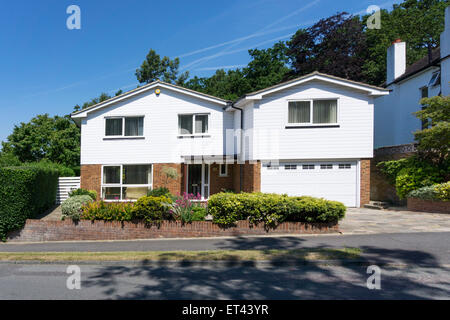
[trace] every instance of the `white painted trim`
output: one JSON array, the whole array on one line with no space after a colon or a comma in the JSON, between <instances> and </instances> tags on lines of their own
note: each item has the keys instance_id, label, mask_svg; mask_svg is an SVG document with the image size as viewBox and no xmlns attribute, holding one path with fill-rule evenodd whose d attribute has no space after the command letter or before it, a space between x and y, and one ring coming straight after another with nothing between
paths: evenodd
<instances>
[{"instance_id":1,"label":"white painted trim","mask_svg":"<svg viewBox=\"0 0 450 320\"><path fill-rule=\"evenodd\" d=\"M332 97L330 98L322 98L300 99L290 99L286 100L285 117L286 122L285 127L299 127L303 126L307 127L314 126L320 127L321 126L340 125L340 97ZM321 100L336 100L337 104L336 117L336 123L313 123L314 105L314 101L319 101ZM310 122L306 123L289 123L289 102L310 102Z\"/></svg>"},{"instance_id":2,"label":"white painted trim","mask_svg":"<svg viewBox=\"0 0 450 320\"><path fill-rule=\"evenodd\" d=\"M157 87L160 87L165 89L195 97L201 99L221 105L226 106L230 103L218 98L211 97L198 93L193 92L193 91L180 88L174 86L170 86L164 83L157 81L127 94L126 92L123 96L117 97L103 103L101 103L97 106L92 108L88 108L83 112L78 113L70 115L73 118L85 118L90 113L111 105L122 101L151 90Z\"/></svg>"},{"instance_id":3,"label":"white painted trim","mask_svg":"<svg viewBox=\"0 0 450 320\"><path fill-rule=\"evenodd\" d=\"M154 169L154 163L139 163L137 164L109 164L101 166L101 177L100 192L99 199L100 199L106 202L131 202L134 200L127 200L122 199L122 187L134 187L138 188L142 187L148 187L149 191L153 189ZM140 165L151 165L151 184L142 184L136 185L132 184L123 184L123 166L136 166ZM103 183L103 179L104 167L120 167L120 184L113 184ZM103 199L103 187L120 188L120 199L118 200L107 199Z\"/></svg>"},{"instance_id":4,"label":"white painted trim","mask_svg":"<svg viewBox=\"0 0 450 320\"><path fill-rule=\"evenodd\" d=\"M357 175L356 180L357 178L356 185L356 189L357 187L356 194L356 206L359 208L361 206L360 203L361 193L360 195L361 177L361 161L359 158L357 161Z\"/></svg>"}]
</instances>

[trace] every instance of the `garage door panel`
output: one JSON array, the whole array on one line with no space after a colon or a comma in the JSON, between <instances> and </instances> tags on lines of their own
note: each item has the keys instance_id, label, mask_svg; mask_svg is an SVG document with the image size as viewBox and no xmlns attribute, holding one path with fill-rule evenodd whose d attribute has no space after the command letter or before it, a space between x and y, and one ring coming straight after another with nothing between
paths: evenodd
<instances>
[{"instance_id":1,"label":"garage door panel","mask_svg":"<svg viewBox=\"0 0 450 320\"><path fill-rule=\"evenodd\" d=\"M291 162L287 163L280 163L277 169L263 165L261 173L261 188L262 192L285 194L293 196L310 196L323 198L342 202L348 206L356 206L356 202L357 192L356 188L357 184L357 167L356 162L332 162L332 169L321 169L320 165L325 163L311 162ZM338 165L344 163L351 164L351 169L340 169ZM285 165L297 165L296 169L290 170L285 170ZM308 170L303 169L304 164L314 165L314 169Z\"/></svg>"}]
</instances>

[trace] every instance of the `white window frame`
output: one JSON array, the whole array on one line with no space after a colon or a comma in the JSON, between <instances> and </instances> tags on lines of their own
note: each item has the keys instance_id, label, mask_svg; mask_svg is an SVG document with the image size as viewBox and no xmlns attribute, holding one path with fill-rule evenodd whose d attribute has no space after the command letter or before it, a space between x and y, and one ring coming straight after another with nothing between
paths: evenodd
<instances>
[{"instance_id":1,"label":"white window frame","mask_svg":"<svg viewBox=\"0 0 450 320\"><path fill-rule=\"evenodd\" d=\"M439 84L438 81L441 75L441 71L436 71L432 73L432 77L431 77L429 82L427 86L428 87L433 87L438 85Z\"/></svg>"},{"instance_id":2,"label":"white window frame","mask_svg":"<svg viewBox=\"0 0 450 320\"><path fill-rule=\"evenodd\" d=\"M340 121L340 97L330 97L328 98L324 98L302 99L293 99L287 100L286 115L285 114L286 123L286 127L299 127L303 126L308 127L315 126L316 127L325 126L323 127L330 126L334 126L339 125ZM337 100L337 108L336 123L313 123L313 115L314 101L321 101L324 100ZM309 102L310 106L310 121L302 123L289 123L289 102Z\"/></svg>"},{"instance_id":3,"label":"white window frame","mask_svg":"<svg viewBox=\"0 0 450 320\"><path fill-rule=\"evenodd\" d=\"M179 113L177 116L177 133L178 137L190 137L194 136L202 137L209 136L210 122L210 113ZM183 134L179 132L179 117L181 116L192 116L192 127L193 133L187 133ZM207 131L204 133L195 133L195 120L196 116L207 116L207 120L208 124Z\"/></svg>"},{"instance_id":4,"label":"white window frame","mask_svg":"<svg viewBox=\"0 0 450 320\"><path fill-rule=\"evenodd\" d=\"M188 166L197 164L202 166L201 173L201 181L202 185L201 192L201 199L200 201L208 200L211 194L210 184L211 174L211 164L207 163L194 163L192 164L188 164ZM185 191L188 195L189 191L189 168L186 168L186 182ZM205 181L205 165L208 165L208 181ZM205 197L205 187L208 187L208 197ZM153 175L153 170L152 173Z\"/></svg>"},{"instance_id":5,"label":"white window frame","mask_svg":"<svg viewBox=\"0 0 450 320\"><path fill-rule=\"evenodd\" d=\"M219 167L219 176L222 177L228 177L228 165L226 164L220 164ZM222 173L222 168L225 167L225 173Z\"/></svg>"},{"instance_id":6,"label":"white window frame","mask_svg":"<svg viewBox=\"0 0 450 320\"><path fill-rule=\"evenodd\" d=\"M149 191L153 189L153 178L154 168L153 164L146 163L144 164L114 164L102 165L101 174L101 184L100 193L101 191L100 197L103 201L108 202L134 202L138 200L131 200L123 199L123 187L139 188L148 187ZM149 184L123 184L123 166L137 166L139 165L144 165L151 166L151 180ZM120 167L120 183L116 184L104 183L104 167ZM116 188L120 188L120 199L116 200L110 199L103 199L103 188L105 187Z\"/></svg>"},{"instance_id":7,"label":"white window frame","mask_svg":"<svg viewBox=\"0 0 450 320\"><path fill-rule=\"evenodd\" d=\"M145 135L145 116L143 115L128 115L126 116L108 116L104 118L104 131L103 129L105 139L123 138L125 139L130 138L128 139L139 138L143 138ZM126 121L124 120L127 118L143 118L143 133L142 135L134 136L125 136L125 125ZM122 119L122 134L120 135L106 135L106 121L110 119Z\"/></svg>"}]
</instances>

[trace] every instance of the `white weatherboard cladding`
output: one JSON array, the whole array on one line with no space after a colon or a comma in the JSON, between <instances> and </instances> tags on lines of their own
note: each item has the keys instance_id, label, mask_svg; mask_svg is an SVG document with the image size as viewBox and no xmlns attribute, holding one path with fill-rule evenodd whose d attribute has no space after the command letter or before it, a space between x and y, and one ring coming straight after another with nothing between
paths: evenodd
<instances>
[{"instance_id":1,"label":"white weatherboard cladding","mask_svg":"<svg viewBox=\"0 0 450 320\"><path fill-rule=\"evenodd\" d=\"M358 161L347 161L343 160L339 161L320 162L316 161L298 161L280 162L278 170L274 170L265 165L262 165L261 172L261 191L269 193L287 194L293 196L310 196L322 198L329 200L339 201L350 207L354 207L358 206L358 171ZM333 164L333 169L321 169L320 164ZM351 169L339 169L339 164L351 164ZM288 164L291 165L297 165L297 168L293 170L286 170L284 166ZM314 170L304 170L302 165L314 165Z\"/></svg>"},{"instance_id":2,"label":"white weatherboard cladding","mask_svg":"<svg viewBox=\"0 0 450 320\"><path fill-rule=\"evenodd\" d=\"M224 112L221 105L165 89L161 89L161 93L158 97L153 91L144 93L136 97L125 100L91 113L82 121L81 132L81 164L117 164L162 163L181 163L183 155L222 155L226 152L225 138L227 129L234 131L234 116L232 112ZM105 139L105 117L114 117L117 116L144 116L144 137L137 139ZM204 113L209 114L208 132L205 137L185 138L178 138L178 114L190 114L192 113ZM233 147L228 153L233 155Z\"/></svg>"},{"instance_id":3,"label":"white weatherboard cladding","mask_svg":"<svg viewBox=\"0 0 450 320\"><path fill-rule=\"evenodd\" d=\"M387 96L380 97L375 99L375 127L374 131L375 137L375 148L414 143L414 132L421 129L422 123L413 113L421 110L420 99L421 101L421 88L428 85L434 71L440 70L438 68L430 68L396 84L391 85L387 88L393 91ZM429 98L438 95L440 91L440 86L429 87Z\"/></svg>"},{"instance_id":4,"label":"white weatherboard cladding","mask_svg":"<svg viewBox=\"0 0 450 320\"><path fill-rule=\"evenodd\" d=\"M287 159L336 159L345 158L349 159L368 158L373 157L373 99L363 92L319 81L312 81L305 84L299 85L265 97L261 101L256 101L250 113L246 111L246 115L253 113L252 130L253 144L251 148L250 158L256 160ZM302 100L305 99L338 99L338 120L339 128L303 128L287 129L288 101L293 100Z\"/></svg>"}]
</instances>

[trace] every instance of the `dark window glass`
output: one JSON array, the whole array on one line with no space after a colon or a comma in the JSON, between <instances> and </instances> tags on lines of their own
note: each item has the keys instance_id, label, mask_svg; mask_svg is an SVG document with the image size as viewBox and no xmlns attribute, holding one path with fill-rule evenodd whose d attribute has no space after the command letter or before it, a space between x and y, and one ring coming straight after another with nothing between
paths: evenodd
<instances>
[{"instance_id":1,"label":"dark window glass","mask_svg":"<svg viewBox=\"0 0 450 320\"><path fill-rule=\"evenodd\" d=\"M105 135L108 136L121 136L122 134L122 118L117 118L119 119L106 119L106 128Z\"/></svg>"}]
</instances>

